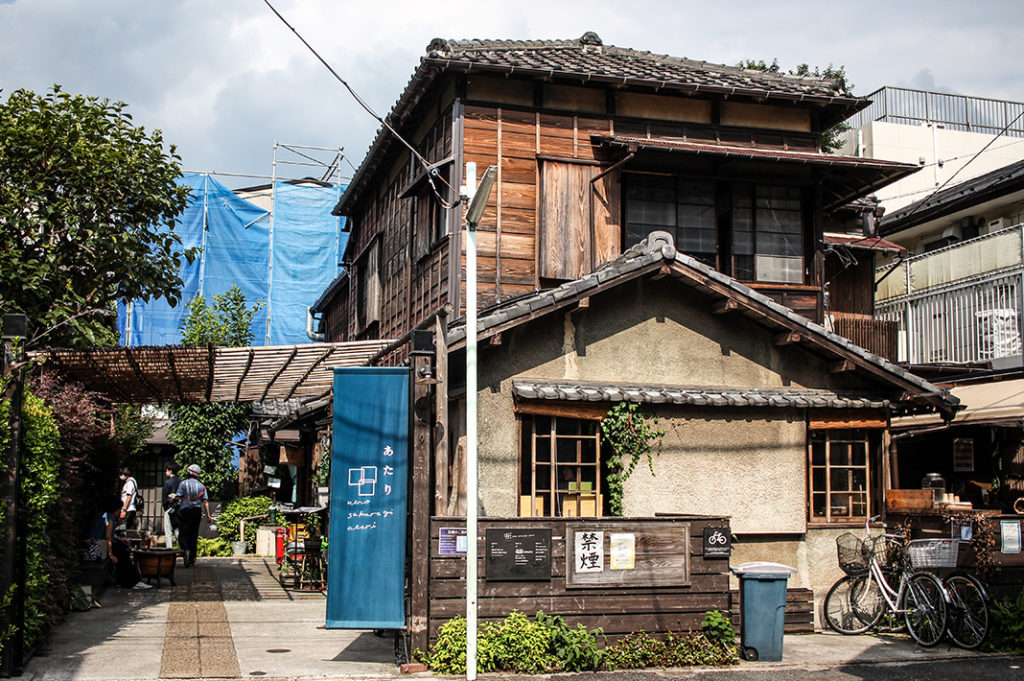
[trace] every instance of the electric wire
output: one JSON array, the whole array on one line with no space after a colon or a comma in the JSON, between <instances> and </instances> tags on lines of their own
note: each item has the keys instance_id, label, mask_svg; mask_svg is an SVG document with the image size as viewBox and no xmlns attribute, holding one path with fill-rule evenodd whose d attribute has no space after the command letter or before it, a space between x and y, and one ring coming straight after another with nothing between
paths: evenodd
<instances>
[{"instance_id":1,"label":"electric wire","mask_svg":"<svg viewBox=\"0 0 1024 681\"><path fill-rule=\"evenodd\" d=\"M974 161L998 139L1003 136L1010 127L1024 116L1024 109L1018 115L1005 126L1002 129L998 134L977 152L962 166L938 187L933 190L929 195L919 201L905 216L901 216L901 220L908 219L925 205L929 199L947 186L960 172Z\"/></svg>"},{"instance_id":2,"label":"electric wire","mask_svg":"<svg viewBox=\"0 0 1024 681\"><path fill-rule=\"evenodd\" d=\"M443 197L435 184L435 180L439 180L447 186L450 191L454 189L417 150L414 145L407 141L359 95L349 83L338 74L335 70L303 37L282 15L268 0L262 0L278 18L302 43L332 75L337 81L341 83L358 104L409 150L412 155L424 168L427 180L436 198L446 210L459 205L459 201L449 202Z\"/></svg>"}]
</instances>

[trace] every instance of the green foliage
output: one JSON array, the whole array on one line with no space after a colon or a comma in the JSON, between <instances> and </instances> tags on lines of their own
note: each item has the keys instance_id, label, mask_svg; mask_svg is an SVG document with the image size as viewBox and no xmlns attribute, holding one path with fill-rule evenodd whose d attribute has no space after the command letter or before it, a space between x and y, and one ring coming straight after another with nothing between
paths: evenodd
<instances>
[{"instance_id":1,"label":"green foliage","mask_svg":"<svg viewBox=\"0 0 1024 681\"><path fill-rule=\"evenodd\" d=\"M232 548L229 542L220 537L210 539L199 537L197 541L197 556L204 557L226 557L232 555Z\"/></svg>"},{"instance_id":2,"label":"green foliage","mask_svg":"<svg viewBox=\"0 0 1024 681\"><path fill-rule=\"evenodd\" d=\"M1020 589L1015 598L996 599L992 602L990 610L991 620L991 632L984 646L986 650L1006 652L1018 654L1024 653L1024 589Z\"/></svg>"},{"instance_id":3,"label":"green foliage","mask_svg":"<svg viewBox=\"0 0 1024 681\"><path fill-rule=\"evenodd\" d=\"M155 420L141 415L139 407L128 405L118 405L114 413L115 435L124 456L128 459L133 459L146 450L146 442L152 434L155 426Z\"/></svg>"},{"instance_id":4,"label":"green foliage","mask_svg":"<svg viewBox=\"0 0 1024 681\"><path fill-rule=\"evenodd\" d=\"M620 402L611 408L601 423L601 429L606 441L612 448L613 454L606 458L608 492L611 515L619 516L623 515L623 485L633 472L641 459L646 458L651 474L654 475L653 454L661 449L664 432L653 427L658 421L657 417L644 412L636 402Z\"/></svg>"},{"instance_id":5,"label":"green foliage","mask_svg":"<svg viewBox=\"0 0 1024 681\"><path fill-rule=\"evenodd\" d=\"M238 476L232 464L233 452L227 443L246 427L249 413L248 404L211 404L177 405L172 410L172 419L169 431L170 439L178 448L175 461L182 468L196 462L203 471L203 481L211 495L220 496ZM255 315L263 306L262 300L248 308L242 290L236 285L223 294L215 295L211 306L202 296L196 296L188 302L182 326L182 343L190 345L211 345L232 347L245 346L252 343L251 323Z\"/></svg>"},{"instance_id":6,"label":"green foliage","mask_svg":"<svg viewBox=\"0 0 1024 681\"><path fill-rule=\"evenodd\" d=\"M429 666L431 670L438 674L449 675L464 674L466 669L467 625L465 618L457 615L439 627L437 639L428 652L418 650L414 651L414 656Z\"/></svg>"},{"instance_id":7,"label":"green foliage","mask_svg":"<svg viewBox=\"0 0 1024 681\"><path fill-rule=\"evenodd\" d=\"M701 632L689 632L678 634L670 632L666 635L665 644L665 657L658 666L671 667L694 666L717 666L735 664L738 659L737 648L734 640L727 642L714 640L705 633Z\"/></svg>"},{"instance_id":8,"label":"green foliage","mask_svg":"<svg viewBox=\"0 0 1024 681\"><path fill-rule=\"evenodd\" d=\"M29 347L45 337L49 345L112 344L116 339L109 319L116 300L165 298L173 305L178 302L182 283L177 271L183 258L194 259L196 249L181 250L179 237L169 228L186 204L189 190L175 183L180 174L180 159L173 145L165 153L162 135L134 125L124 103L65 93L56 86L41 96L26 90L15 90L0 106L0 247L0 313L25 312L29 322Z\"/></svg>"},{"instance_id":9,"label":"green foliage","mask_svg":"<svg viewBox=\"0 0 1024 681\"><path fill-rule=\"evenodd\" d=\"M211 496L218 497L237 479L237 471L232 464L233 454L227 442L246 427L249 411L248 406L243 404L192 404L173 406L172 419L169 429L170 439L178 448L175 458L176 464L183 470L188 464L197 463L203 471L201 479Z\"/></svg>"},{"instance_id":10,"label":"green foliage","mask_svg":"<svg viewBox=\"0 0 1024 681\"><path fill-rule=\"evenodd\" d=\"M571 672L590 671L600 669L603 663L603 650L598 647L598 639L605 640L602 629L587 630L585 626L578 623L575 629L569 629L561 616L549 616L539 610L535 618L537 623L547 627L550 640L550 650L557 663L557 668L561 671Z\"/></svg>"},{"instance_id":11,"label":"green foliage","mask_svg":"<svg viewBox=\"0 0 1024 681\"><path fill-rule=\"evenodd\" d=\"M225 292L213 296L213 305L209 304L204 297L198 295L187 302L185 316L182 323L182 343L186 345L211 345L231 347L241 347L251 345L254 339L251 329L253 318L264 306L263 301L257 301L252 307L248 307L243 293L240 287L235 285Z\"/></svg>"},{"instance_id":12,"label":"green foliage","mask_svg":"<svg viewBox=\"0 0 1024 681\"><path fill-rule=\"evenodd\" d=\"M714 640L703 632L667 633L663 641L644 631L627 634L615 645L605 649L605 668L609 670L622 669L636 669L650 667L713 666L733 664L738 658L734 639L727 643L720 640Z\"/></svg>"},{"instance_id":13,"label":"green foliage","mask_svg":"<svg viewBox=\"0 0 1024 681\"><path fill-rule=\"evenodd\" d=\"M477 643L477 672L500 671L529 674L564 671L571 672L697 665L728 665L738 660L734 637L726 637L733 628L724 614L715 612L706 613L705 624L711 632L668 633L662 640L644 631L634 632L622 637L616 645L598 649L598 640L605 641L602 629L587 630L581 623L571 630L561 617L538 612L533 622L525 615L515 611L500 622L484 622L479 629ZM466 620L459 615L441 626L435 643L428 652L414 651L415 658L425 662L435 674L460 675L466 672Z\"/></svg>"},{"instance_id":14,"label":"green foliage","mask_svg":"<svg viewBox=\"0 0 1024 681\"><path fill-rule=\"evenodd\" d=\"M551 639L548 627L530 619L520 612L514 611L501 622L485 622L481 627L478 649L478 671L507 671L515 673L530 674L542 673L555 666L556 660L550 652Z\"/></svg>"},{"instance_id":15,"label":"green foliage","mask_svg":"<svg viewBox=\"0 0 1024 681\"><path fill-rule=\"evenodd\" d=\"M220 538L230 545L231 542L239 541L239 526L241 519L266 514L273 501L266 497L239 497L223 505L218 520L218 531ZM258 525L269 523L265 520L260 522L254 521L246 523L245 534L245 539L249 551L254 550Z\"/></svg>"},{"instance_id":16,"label":"green foliage","mask_svg":"<svg viewBox=\"0 0 1024 681\"><path fill-rule=\"evenodd\" d=\"M50 535L50 521L59 507L61 499L60 478L60 436L52 413L42 400L26 390L23 395L22 418L22 476L20 480L21 510L25 517L26 529L25 548L26 556L24 641L27 647L35 646L63 613L64 598L56 598L51 586L59 567L55 557ZM9 416L10 400L0 401L0 451L6 451L10 444ZM6 594L2 604L5 609L10 605L10 594ZM6 632L0 638L6 638L10 633Z\"/></svg>"},{"instance_id":17,"label":"green foliage","mask_svg":"<svg viewBox=\"0 0 1024 681\"><path fill-rule=\"evenodd\" d=\"M702 630L709 640L731 646L735 644L736 635L730 617L720 611L716 610L707 612L702 623Z\"/></svg>"},{"instance_id":18,"label":"green foliage","mask_svg":"<svg viewBox=\"0 0 1024 681\"><path fill-rule=\"evenodd\" d=\"M847 76L844 64L836 67L831 62L825 68L811 67L805 62L788 71L789 75L829 79L838 81L839 90L847 93L852 92L854 85L846 82ZM841 122L821 134L821 148L824 153L834 153L842 147L841 136L852 128L847 123ZM776 57L769 65L763 60L742 60L736 65L742 68L757 70L770 73L783 73Z\"/></svg>"}]
</instances>

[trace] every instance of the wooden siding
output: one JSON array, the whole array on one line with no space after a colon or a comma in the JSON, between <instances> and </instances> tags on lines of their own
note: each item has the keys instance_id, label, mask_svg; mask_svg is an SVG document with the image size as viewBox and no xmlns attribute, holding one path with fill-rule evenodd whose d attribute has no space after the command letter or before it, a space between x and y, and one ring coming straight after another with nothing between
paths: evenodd
<instances>
[{"instance_id":1,"label":"wooden siding","mask_svg":"<svg viewBox=\"0 0 1024 681\"><path fill-rule=\"evenodd\" d=\"M538 156L593 163L597 160L589 135L596 133L607 134L614 132L613 121L579 115L530 112L488 106L466 105L464 122L464 158L466 162L475 162L480 170L494 164L499 168L497 183L478 230L479 299L481 307L535 290L541 285L537 262L551 255L541 251L538 229L540 170ZM620 245L616 242L613 246L600 246L606 260L619 254ZM618 203L617 196L610 196L606 191L596 196L597 203ZM578 173L596 174L600 168L594 165L594 169L577 169ZM604 221L618 231L616 207L615 225L609 217ZM463 248L463 286L465 268Z\"/></svg>"},{"instance_id":2,"label":"wooden siding","mask_svg":"<svg viewBox=\"0 0 1024 681\"><path fill-rule=\"evenodd\" d=\"M680 519L676 518L620 518L592 520L593 529L600 530L603 523L631 523L641 535L645 527L690 526L690 582L689 586L566 588L565 542L566 526L580 524L580 518L554 519L480 519L479 536L484 537L487 529L502 528L529 529L550 529L552 533L552 579L548 581L486 581L485 541L478 541L479 559L478 608L481 621L502 619L514 609L533 616L539 609L550 615L562 615L571 628L580 622L589 628L601 627L610 638L642 629L655 633L698 629L706 611L713 610L728 611L730 606L728 560L706 560L701 556L704 527L714 527L729 531L728 520L719 518ZM430 641L435 640L438 628L451 617L465 613L465 558L439 555L438 538L441 527L465 527L462 518L434 518L431 522L428 616Z\"/></svg>"},{"instance_id":3,"label":"wooden siding","mask_svg":"<svg viewBox=\"0 0 1024 681\"><path fill-rule=\"evenodd\" d=\"M371 335L384 338L396 338L448 301L447 269L449 236L431 245L430 238L417 233L413 220L416 198L400 198L401 194L424 169L406 152L397 157L388 171L377 171L381 178L376 190L362 202L352 218L352 235L348 251L353 258L348 321L348 339ZM452 110L449 106L440 111L436 102L428 110L415 138L418 151L432 164L452 155ZM368 266L375 248L379 272L377 283L379 291L367 299L359 290L361 268ZM421 191L421 210L437 199L425 183ZM436 182L445 200L454 200L454 194L443 182ZM376 310L358 310L358 301L365 300L375 306ZM418 237L421 253L414 252ZM427 229L427 223L420 223L418 229ZM370 247L374 239L379 239L376 246Z\"/></svg>"}]
</instances>

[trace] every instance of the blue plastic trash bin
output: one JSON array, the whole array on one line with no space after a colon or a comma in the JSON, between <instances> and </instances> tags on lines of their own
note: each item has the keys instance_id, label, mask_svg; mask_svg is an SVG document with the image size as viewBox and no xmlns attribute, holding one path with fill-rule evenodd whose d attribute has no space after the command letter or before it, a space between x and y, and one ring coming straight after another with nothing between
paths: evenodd
<instances>
[{"instance_id":1,"label":"blue plastic trash bin","mask_svg":"<svg viewBox=\"0 0 1024 681\"><path fill-rule=\"evenodd\" d=\"M763 562L753 562L730 568L740 579L741 618L741 653L744 659L751 661L780 661L782 657L787 584L789 576L796 573L796 569L779 563Z\"/></svg>"}]
</instances>

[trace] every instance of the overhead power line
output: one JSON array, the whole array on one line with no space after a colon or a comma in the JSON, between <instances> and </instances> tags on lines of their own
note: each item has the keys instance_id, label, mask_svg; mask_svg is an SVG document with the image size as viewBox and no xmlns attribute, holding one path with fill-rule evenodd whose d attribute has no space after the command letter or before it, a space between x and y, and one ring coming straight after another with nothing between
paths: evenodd
<instances>
[{"instance_id":1,"label":"overhead power line","mask_svg":"<svg viewBox=\"0 0 1024 681\"><path fill-rule=\"evenodd\" d=\"M451 189L451 185L444 181L437 172L436 168L423 157L411 143L407 141L357 93L353 87L335 71L335 70L303 37L281 14L268 0L263 0L266 5L278 18L303 44L350 94L363 109L368 113L408 149L412 155L424 168L430 187L440 203L447 209L455 207L459 202L450 202L442 197L435 184L435 179L444 182Z\"/></svg>"}]
</instances>

